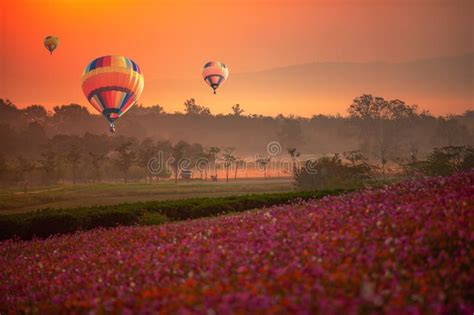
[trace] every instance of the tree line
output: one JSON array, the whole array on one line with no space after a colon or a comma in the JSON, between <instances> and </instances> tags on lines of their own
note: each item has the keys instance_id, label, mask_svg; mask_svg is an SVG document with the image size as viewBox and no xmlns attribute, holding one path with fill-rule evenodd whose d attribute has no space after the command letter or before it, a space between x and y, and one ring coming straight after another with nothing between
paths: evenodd
<instances>
[{"instance_id":1,"label":"tree line","mask_svg":"<svg viewBox=\"0 0 474 315\"><path fill-rule=\"evenodd\" d=\"M265 175L271 159L287 156L292 160L308 160L338 152L358 152L378 166L382 174L386 174L391 165L413 164L427 157L435 148L450 147L474 146L474 111L467 111L463 114L443 117L436 117L400 100L388 100L370 95L360 95L349 105L347 116L334 116L316 115L310 118L279 115L275 117L247 114L241 105L234 104L229 115L213 115L208 107L199 104L193 99L184 101L184 113L166 113L161 106L135 106L117 125L119 134L108 136L105 120L100 116L90 114L87 108L76 104L57 106L50 111L39 105L33 105L20 109L8 100L0 99L0 142L2 146L0 157L0 182L5 183L41 183L48 184L64 181L79 182L96 182L106 180L145 180L150 181L173 177L177 181L183 159L194 168L200 178L205 179L215 175L208 173L216 159L220 160L227 179L237 176L237 170L245 165L245 156L252 156L255 163ZM265 144L275 140L281 144L282 151L280 156L269 156ZM162 159L171 162L157 170L150 168L150 159L157 156L158 152L162 152Z\"/></svg>"}]
</instances>

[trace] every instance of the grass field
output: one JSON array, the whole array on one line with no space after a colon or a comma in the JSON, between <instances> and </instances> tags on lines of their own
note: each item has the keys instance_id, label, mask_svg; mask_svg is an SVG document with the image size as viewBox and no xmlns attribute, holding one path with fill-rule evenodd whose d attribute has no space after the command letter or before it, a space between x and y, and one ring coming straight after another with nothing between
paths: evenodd
<instances>
[{"instance_id":1,"label":"grass field","mask_svg":"<svg viewBox=\"0 0 474 315\"><path fill-rule=\"evenodd\" d=\"M177 185L171 182L165 182L149 184L141 183L119 184L90 184L62 185L46 187L33 187L26 194L18 188L0 190L0 213L4 214L9 213L22 212L45 208L65 208L82 206L107 205L129 202L178 199L197 197L207 197L237 195L252 193L283 192L294 190L293 179L246 179L228 182L203 182L197 181L181 182Z\"/></svg>"}]
</instances>

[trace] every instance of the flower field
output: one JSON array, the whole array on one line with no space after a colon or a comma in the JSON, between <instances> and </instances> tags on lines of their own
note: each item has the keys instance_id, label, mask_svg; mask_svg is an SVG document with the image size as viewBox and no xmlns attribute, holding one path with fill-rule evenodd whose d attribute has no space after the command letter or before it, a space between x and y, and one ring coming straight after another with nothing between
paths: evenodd
<instances>
[{"instance_id":1,"label":"flower field","mask_svg":"<svg viewBox=\"0 0 474 315\"><path fill-rule=\"evenodd\" d=\"M96 230L32 241L5 241L0 243L0 313L30 312L35 313L80 313L92 310L99 312L147 313L216 314L238 313L357 314L474 314L474 171L445 178L434 178L406 182L398 185L339 196L326 197L320 200L269 208L237 215L160 225L155 227L126 227Z\"/></svg>"}]
</instances>

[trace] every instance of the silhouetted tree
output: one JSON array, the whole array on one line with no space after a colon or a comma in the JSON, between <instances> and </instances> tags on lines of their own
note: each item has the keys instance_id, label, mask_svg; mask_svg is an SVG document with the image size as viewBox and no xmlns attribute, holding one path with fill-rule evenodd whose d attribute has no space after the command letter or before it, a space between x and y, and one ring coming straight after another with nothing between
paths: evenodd
<instances>
[{"instance_id":1,"label":"silhouetted tree","mask_svg":"<svg viewBox=\"0 0 474 315\"><path fill-rule=\"evenodd\" d=\"M172 168L173 166L173 171L175 180L175 184L178 184L178 177L181 170L180 169L185 161L186 150L189 148L189 144L183 141L181 141L172 146L171 153L172 160L171 163Z\"/></svg>"},{"instance_id":2,"label":"silhouetted tree","mask_svg":"<svg viewBox=\"0 0 474 315\"><path fill-rule=\"evenodd\" d=\"M44 129L42 125L38 122L30 122L25 129L23 129L19 136L18 146L21 146L21 153L25 155L32 156L36 155L40 148L45 146L48 142L48 138Z\"/></svg>"},{"instance_id":3,"label":"silhouetted tree","mask_svg":"<svg viewBox=\"0 0 474 315\"><path fill-rule=\"evenodd\" d=\"M21 111L9 100L0 98L0 124L10 124L10 125L15 127L16 128L23 126L25 122L24 117Z\"/></svg>"},{"instance_id":4,"label":"silhouetted tree","mask_svg":"<svg viewBox=\"0 0 474 315\"><path fill-rule=\"evenodd\" d=\"M238 170L245 167L246 165L246 161L242 159L238 158L236 158L234 162L234 180L237 180L237 176Z\"/></svg>"},{"instance_id":5,"label":"silhouetted tree","mask_svg":"<svg viewBox=\"0 0 474 315\"><path fill-rule=\"evenodd\" d=\"M296 165L297 159L300 155L300 151L299 153L296 148L288 148L287 151L290 156L292 163L291 168L292 166L292 171L293 175L295 175L297 171L297 169Z\"/></svg>"},{"instance_id":6,"label":"silhouetted tree","mask_svg":"<svg viewBox=\"0 0 474 315\"><path fill-rule=\"evenodd\" d=\"M299 120L289 119L284 118L281 125L280 129L278 132L278 137L280 142L283 147L297 147L303 143L303 135L301 127Z\"/></svg>"},{"instance_id":7,"label":"silhouetted tree","mask_svg":"<svg viewBox=\"0 0 474 315\"><path fill-rule=\"evenodd\" d=\"M22 110L24 114L25 114L26 118L29 123L35 122L36 123L42 124L47 120L48 116L47 112L43 106L39 105L31 105Z\"/></svg>"},{"instance_id":8,"label":"silhouetted tree","mask_svg":"<svg viewBox=\"0 0 474 315\"><path fill-rule=\"evenodd\" d=\"M16 160L15 167L16 173L18 174L19 178L23 185L23 189L25 193L32 181L31 178L31 174L32 172L36 167L34 162L22 156L18 156Z\"/></svg>"},{"instance_id":9,"label":"silhouetted tree","mask_svg":"<svg viewBox=\"0 0 474 315\"><path fill-rule=\"evenodd\" d=\"M207 151L208 155L209 153L210 161L209 166L213 168L215 179L217 179L216 162L218 158L218 154L220 153L221 149L218 147L210 147Z\"/></svg>"},{"instance_id":10,"label":"silhouetted tree","mask_svg":"<svg viewBox=\"0 0 474 315\"><path fill-rule=\"evenodd\" d=\"M195 100L196 99L193 98L186 100L184 104L185 106L185 113L189 115L193 115L210 116L211 114L210 109L207 107L196 104Z\"/></svg>"},{"instance_id":11,"label":"silhouetted tree","mask_svg":"<svg viewBox=\"0 0 474 315\"><path fill-rule=\"evenodd\" d=\"M89 157L91 162L92 170L92 177L94 182L101 182L102 180L102 169L103 165L108 159L108 157L104 154L97 154L93 152L89 152Z\"/></svg>"},{"instance_id":12,"label":"silhouetted tree","mask_svg":"<svg viewBox=\"0 0 474 315\"><path fill-rule=\"evenodd\" d=\"M236 159L236 157L232 154L235 149L236 148L230 147L228 147L224 149L223 157L225 172L226 170L226 180L228 183L229 179L229 170L230 168L234 163Z\"/></svg>"},{"instance_id":13,"label":"silhouetted tree","mask_svg":"<svg viewBox=\"0 0 474 315\"><path fill-rule=\"evenodd\" d=\"M240 104L236 104L232 106L232 112L233 116L241 116L242 114L245 110L240 107Z\"/></svg>"},{"instance_id":14,"label":"silhouetted tree","mask_svg":"<svg viewBox=\"0 0 474 315\"><path fill-rule=\"evenodd\" d=\"M151 159L157 155L157 149L151 138L145 138L141 143L139 148L138 159L138 164L145 169L149 176L149 183L152 183L152 180L153 174L149 168L149 163Z\"/></svg>"},{"instance_id":15,"label":"silhouetted tree","mask_svg":"<svg viewBox=\"0 0 474 315\"><path fill-rule=\"evenodd\" d=\"M74 145L73 145L66 154L65 156L65 160L71 165L72 177L72 183L74 184L76 183L77 169L80 163L81 159L83 155L80 148L78 146Z\"/></svg>"},{"instance_id":16,"label":"silhouetted tree","mask_svg":"<svg viewBox=\"0 0 474 315\"><path fill-rule=\"evenodd\" d=\"M256 162L259 167L263 168L264 172L264 179L267 179L267 172L268 166L271 160L271 157L261 157L257 159Z\"/></svg>"},{"instance_id":17,"label":"silhouetted tree","mask_svg":"<svg viewBox=\"0 0 474 315\"><path fill-rule=\"evenodd\" d=\"M464 143L465 138L468 133L467 128L459 123L453 116L449 116L445 118L439 118L436 130L436 137L437 143L443 146L458 146Z\"/></svg>"},{"instance_id":18,"label":"silhouetted tree","mask_svg":"<svg viewBox=\"0 0 474 315\"><path fill-rule=\"evenodd\" d=\"M42 152L41 157L38 161L39 169L43 171L43 182L48 184L55 183L59 180L60 174L61 161L57 152L47 151L43 153Z\"/></svg>"},{"instance_id":19,"label":"silhouetted tree","mask_svg":"<svg viewBox=\"0 0 474 315\"><path fill-rule=\"evenodd\" d=\"M197 153L196 158L195 165L198 170L199 171L201 180L207 180L209 166L213 157L207 150Z\"/></svg>"},{"instance_id":20,"label":"silhouetted tree","mask_svg":"<svg viewBox=\"0 0 474 315\"><path fill-rule=\"evenodd\" d=\"M133 165L137 158L137 154L132 149L132 142L126 142L119 146L116 151L117 151L118 155L116 158L114 162L117 167L122 173L124 177L124 182L127 183L128 181L128 173L131 166Z\"/></svg>"},{"instance_id":21,"label":"silhouetted tree","mask_svg":"<svg viewBox=\"0 0 474 315\"><path fill-rule=\"evenodd\" d=\"M9 182L10 169L6 160L4 156L0 152L0 181L3 183L5 183Z\"/></svg>"},{"instance_id":22,"label":"silhouetted tree","mask_svg":"<svg viewBox=\"0 0 474 315\"><path fill-rule=\"evenodd\" d=\"M357 124L359 128L362 145L363 150L374 153L378 158L381 165L382 174L385 178L386 164L392 156L400 147L400 136L399 129L401 121L410 117L416 114L416 106L408 106L403 101L397 100L387 101L383 98L365 94L353 100L348 110L350 116Z\"/></svg>"},{"instance_id":23,"label":"silhouetted tree","mask_svg":"<svg viewBox=\"0 0 474 315\"><path fill-rule=\"evenodd\" d=\"M76 104L71 104L69 105L57 106L53 108L53 115L51 119L54 124L56 128L56 132L66 134L80 134L84 127L87 127L89 120L90 116L91 116L87 108Z\"/></svg>"},{"instance_id":24,"label":"silhouetted tree","mask_svg":"<svg viewBox=\"0 0 474 315\"><path fill-rule=\"evenodd\" d=\"M171 143L167 140L161 140L156 143L156 148L159 160L158 161L160 167L158 172L155 172L155 174L158 179L161 178L168 178L172 175L169 169L167 161L171 156L173 147Z\"/></svg>"}]
</instances>

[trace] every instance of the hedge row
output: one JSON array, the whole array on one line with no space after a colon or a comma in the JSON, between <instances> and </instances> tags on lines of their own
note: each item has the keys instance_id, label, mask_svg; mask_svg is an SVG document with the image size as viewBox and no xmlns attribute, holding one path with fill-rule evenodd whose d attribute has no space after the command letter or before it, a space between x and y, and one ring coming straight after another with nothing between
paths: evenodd
<instances>
[{"instance_id":1,"label":"hedge row","mask_svg":"<svg viewBox=\"0 0 474 315\"><path fill-rule=\"evenodd\" d=\"M209 198L198 198L175 200L126 203L117 205L59 209L46 209L25 213L0 215L0 240L16 238L27 240L34 238L45 238L52 235L70 233L80 230L88 230L100 227L108 227L136 225L152 225L170 221L176 221L206 217L281 204L300 199L304 200L321 198L328 195L338 195L348 190L331 190L329 191L302 191L282 193L262 194Z\"/></svg>"}]
</instances>

